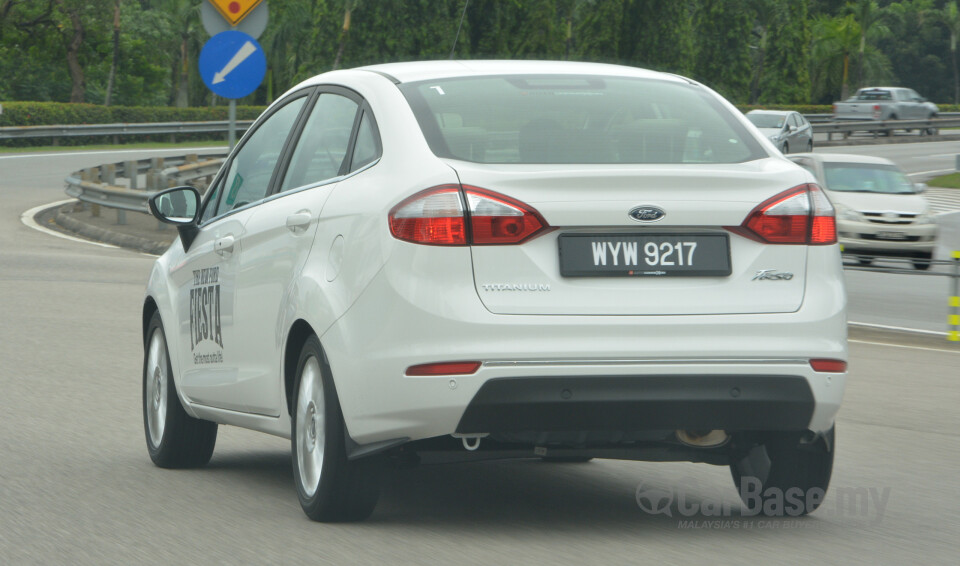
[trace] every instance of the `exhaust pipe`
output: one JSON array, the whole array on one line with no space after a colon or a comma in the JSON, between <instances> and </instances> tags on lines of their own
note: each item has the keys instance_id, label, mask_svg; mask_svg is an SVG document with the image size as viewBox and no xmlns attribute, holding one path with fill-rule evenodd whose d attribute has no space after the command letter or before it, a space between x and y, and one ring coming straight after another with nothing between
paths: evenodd
<instances>
[{"instance_id":1,"label":"exhaust pipe","mask_svg":"<svg viewBox=\"0 0 960 566\"><path fill-rule=\"evenodd\" d=\"M694 447L707 448L719 447L729 441L730 437L724 430L686 430L678 429L676 432L677 439L683 444Z\"/></svg>"}]
</instances>

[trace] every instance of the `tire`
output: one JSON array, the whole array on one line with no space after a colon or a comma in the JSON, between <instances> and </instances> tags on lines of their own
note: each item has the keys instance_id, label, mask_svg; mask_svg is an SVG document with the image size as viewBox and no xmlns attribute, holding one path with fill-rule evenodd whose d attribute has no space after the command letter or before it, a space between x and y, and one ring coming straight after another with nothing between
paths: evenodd
<instances>
[{"instance_id":1,"label":"tire","mask_svg":"<svg viewBox=\"0 0 960 566\"><path fill-rule=\"evenodd\" d=\"M869 266L873 264L874 258L872 257L865 256L861 256L857 258L858 263L862 266Z\"/></svg>"},{"instance_id":2,"label":"tire","mask_svg":"<svg viewBox=\"0 0 960 566\"><path fill-rule=\"evenodd\" d=\"M731 471L735 485L745 506L751 513L769 516L796 516L805 515L813 511L822 503L831 478L835 447L834 428L809 444L801 444L802 432L773 433L760 444L753 447L745 456L731 463Z\"/></svg>"},{"instance_id":3,"label":"tire","mask_svg":"<svg viewBox=\"0 0 960 566\"><path fill-rule=\"evenodd\" d=\"M193 468L205 466L212 457L216 441L218 425L213 422L193 418L185 412L177 393L161 318L159 313L154 313L147 330L144 356L142 396L144 429L148 451L152 461L158 466L164 468Z\"/></svg>"},{"instance_id":4,"label":"tire","mask_svg":"<svg viewBox=\"0 0 960 566\"><path fill-rule=\"evenodd\" d=\"M810 140L807 145L806 151L809 153L813 151L814 147L813 141L811 140Z\"/></svg>"},{"instance_id":5,"label":"tire","mask_svg":"<svg viewBox=\"0 0 960 566\"><path fill-rule=\"evenodd\" d=\"M939 129L936 127L930 127L925 130L926 135L935 136L939 134ZM938 118L938 116L936 115L930 115L928 118L929 120L933 120Z\"/></svg>"},{"instance_id":6,"label":"tire","mask_svg":"<svg viewBox=\"0 0 960 566\"><path fill-rule=\"evenodd\" d=\"M371 515L379 498L382 457L372 456L353 461L347 460L345 444L345 428L339 403L332 379L322 362L323 356L319 340L312 335L303 347L297 364L291 433L292 463L295 487L303 511L312 520L324 522L343 522L364 520Z\"/></svg>"},{"instance_id":7,"label":"tire","mask_svg":"<svg viewBox=\"0 0 960 566\"><path fill-rule=\"evenodd\" d=\"M585 463L589 462L594 458L590 457L542 457L541 460L546 463Z\"/></svg>"},{"instance_id":8,"label":"tire","mask_svg":"<svg viewBox=\"0 0 960 566\"><path fill-rule=\"evenodd\" d=\"M893 129L888 129L890 130L885 130L881 133L885 136L892 136L894 131ZM896 120L898 119L896 115L892 115L888 120Z\"/></svg>"},{"instance_id":9,"label":"tire","mask_svg":"<svg viewBox=\"0 0 960 566\"><path fill-rule=\"evenodd\" d=\"M784 154L788 154L789 152L789 144L785 142L784 143L781 148L781 152Z\"/></svg>"},{"instance_id":10,"label":"tire","mask_svg":"<svg viewBox=\"0 0 960 566\"><path fill-rule=\"evenodd\" d=\"M928 270L931 264L932 257L932 253L928 252L927 253L917 254L911 261L913 265L916 270L924 271Z\"/></svg>"}]
</instances>

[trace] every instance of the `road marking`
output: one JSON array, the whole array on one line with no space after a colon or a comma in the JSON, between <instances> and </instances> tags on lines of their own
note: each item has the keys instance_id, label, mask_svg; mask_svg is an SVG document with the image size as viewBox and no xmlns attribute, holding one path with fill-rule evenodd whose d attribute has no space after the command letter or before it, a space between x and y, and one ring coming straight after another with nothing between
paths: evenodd
<instances>
[{"instance_id":1,"label":"road marking","mask_svg":"<svg viewBox=\"0 0 960 566\"><path fill-rule=\"evenodd\" d=\"M54 156L59 157L64 156L95 155L125 153L166 152L181 151L185 152L198 151L215 151L226 150L227 146L219 147L209 146L211 147L191 148L149 149L106 150L67 152L50 151L41 153L27 154L0 155L0 160L9 159L44 157L49 157Z\"/></svg>"},{"instance_id":2,"label":"road marking","mask_svg":"<svg viewBox=\"0 0 960 566\"><path fill-rule=\"evenodd\" d=\"M848 326L872 328L905 332L938 336L946 336L945 332L932 331L919 329L878 324L849 321Z\"/></svg>"},{"instance_id":3,"label":"road marking","mask_svg":"<svg viewBox=\"0 0 960 566\"><path fill-rule=\"evenodd\" d=\"M35 221L34 216L40 212L47 209L76 201L76 199L66 199L60 201L38 206L26 211L21 214L21 220L24 225L44 233L71 241L89 244L106 248L121 249L120 247L100 242L93 241L72 236L63 233L40 225Z\"/></svg>"},{"instance_id":4,"label":"road marking","mask_svg":"<svg viewBox=\"0 0 960 566\"><path fill-rule=\"evenodd\" d=\"M889 343L868 341L849 339L848 342L870 345L908 349L939 352L958 354L960 354L960 350L941 349L924 347Z\"/></svg>"},{"instance_id":5,"label":"road marking","mask_svg":"<svg viewBox=\"0 0 960 566\"><path fill-rule=\"evenodd\" d=\"M945 173L951 173L957 171L952 168L951 169L947 169L927 171L922 172L908 173L908 176L914 176L931 175Z\"/></svg>"}]
</instances>

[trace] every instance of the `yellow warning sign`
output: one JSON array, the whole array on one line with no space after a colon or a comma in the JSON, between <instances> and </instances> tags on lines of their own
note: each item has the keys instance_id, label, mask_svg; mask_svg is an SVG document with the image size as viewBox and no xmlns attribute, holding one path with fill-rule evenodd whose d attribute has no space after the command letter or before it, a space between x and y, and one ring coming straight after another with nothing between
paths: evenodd
<instances>
[{"instance_id":1,"label":"yellow warning sign","mask_svg":"<svg viewBox=\"0 0 960 566\"><path fill-rule=\"evenodd\" d=\"M208 0L217 10L232 26L236 25L248 15L255 8L263 1L261 0Z\"/></svg>"}]
</instances>

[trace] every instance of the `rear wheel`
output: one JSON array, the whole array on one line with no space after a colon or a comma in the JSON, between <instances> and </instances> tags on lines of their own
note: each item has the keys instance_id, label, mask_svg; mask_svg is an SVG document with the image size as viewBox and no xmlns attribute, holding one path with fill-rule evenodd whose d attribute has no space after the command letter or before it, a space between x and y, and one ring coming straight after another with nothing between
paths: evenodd
<instances>
[{"instance_id":1,"label":"rear wheel","mask_svg":"<svg viewBox=\"0 0 960 566\"><path fill-rule=\"evenodd\" d=\"M351 461L347 460L345 444L345 428L339 402L332 380L322 363L323 358L319 341L312 335L302 349L297 368L291 438L293 467L296 490L304 513L313 520L327 522L357 521L366 519L373 511L379 497L379 484L382 459L376 456Z\"/></svg>"},{"instance_id":2,"label":"rear wheel","mask_svg":"<svg viewBox=\"0 0 960 566\"><path fill-rule=\"evenodd\" d=\"M835 447L834 429L808 443L802 442L803 432L772 433L743 456L731 463L731 470L735 485L745 506L753 513L761 513L768 516L799 516L812 512L822 503L831 478Z\"/></svg>"},{"instance_id":3,"label":"rear wheel","mask_svg":"<svg viewBox=\"0 0 960 566\"><path fill-rule=\"evenodd\" d=\"M917 254L911 261L915 269L924 271L929 269L932 259L932 254L933 253L929 252Z\"/></svg>"},{"instance_id":4,"label":"rear wheel","mask_svg":"<svg viewBox=\"0 0 960 566\"><path fill-rule=\"evenodd\" d=\"M142 395L144 428L149 455L157 466L165 468L189 468L203 466L209 462L215 447L218 425L213 422L193 418L186 413L177 394L160 314L155 312L148 327L144 358Z\"/></svg>"},{"instance_id":5,"label":"rear wheel","mask_svg":"<svg viewBox=\"0 0 960 566\"><path fill-rule=\"evenodd\" d=\"M887 129L889 130L885 130L881 133L885 136L892 136L893 134L893 129ZM896 115L892 115L888 120L896 120L898 119Z\"/></svg>"}]
</instances>

